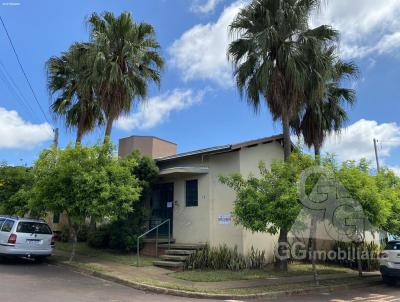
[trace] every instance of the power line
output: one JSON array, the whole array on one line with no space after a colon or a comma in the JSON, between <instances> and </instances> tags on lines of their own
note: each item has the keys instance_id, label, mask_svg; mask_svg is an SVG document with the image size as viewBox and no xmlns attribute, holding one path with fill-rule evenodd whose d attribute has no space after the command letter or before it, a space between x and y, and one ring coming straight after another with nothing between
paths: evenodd
<instances>
[{"instance_id":1,"label":"power line","mask_svg":"<svg viewBox=\"0 0 400 302\"><path fill-rule=\"evenodd\" d=\"M30 105L28 100L27 100L22 92L10 74L5 67L2 61L0 59L0 76L10 92L15 95L22 105L26 107L32 114L36 114L35 113L33 109Z\"/></svg>"},{"instance_id":2,"label":"power line","mask_svg":"<svg viewBox=\"0 0 400 302\"><path fill-rule=\"evenodd\" d=\"M34 92L33 88L25 71L20 60L13 43L11 38L6 27L2 17L0 15L0 20L6 33L8 39L12 48L18 63L23 74L28 85L37 104L46 121L50 124L50 123L42 107L39 102L35 92Z\"/></svg>"}]
</instances>

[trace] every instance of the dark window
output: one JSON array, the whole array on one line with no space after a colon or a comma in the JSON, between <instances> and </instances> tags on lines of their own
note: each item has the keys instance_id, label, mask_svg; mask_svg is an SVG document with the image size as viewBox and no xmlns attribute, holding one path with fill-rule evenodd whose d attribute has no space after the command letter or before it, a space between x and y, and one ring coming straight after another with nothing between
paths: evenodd
<instances>
[{"instance_id":1,"label":"dark window","mask_svg":"<svg viewBox=\"0 0 400 302\"><path fill-rule=\"evenodd\" d=\"M53 214L53 223L56 224L60 223L60 213L58 212L54 213Z\"/></svg>"},{"instance_id":2,"label":"dark window","mask_svg":"<svg viewBox=\"0 0 400 302\"><path fill-rule=\"evenodd\" d=\"M6 232L11 232L12 229L14 224L14 221L8 220L6 220L3 225L1 231Z\"/></svg>"},{"instance_id":3,"label":"dark window","mask_svg":"<svg viewBox=\"0 0 400 302\"><path fill-rule=\"evenodd\" d=\"M17 233L39 234L44 234L48 235L52 234L52 232L50 228L47 224L42 223L30 222L20 222L17 227Z\"/></svg>"},{"instance_id":4,"label":"dark window","mask_svg":"<svg viewBox=\"0 0 400 302\"><path fill-rule=\"evenodd\" d=\"M189 207L193 207L198 206L198 180L187 180L186 183L186 206Z\"/></svg>"},{"instance_id":5,"label":"dark window","mask_svg":"<svg viewBox=\"0 0 400 302\"><path fill-rule=\"evenodd\" d=\"M0 218L0 231L1 229L3 224L5 220L4 218Z\"/></svg>"},{"instance_id":6,"label":"dark window","mask_svg":"<svg viewBox=\"0 0 400 302\"><path fill-rule=\"evenodd\" d=\"M385 250L399 250L400 252L400 242L389 242L385 248Z\"/></svg>"}]
</instances>

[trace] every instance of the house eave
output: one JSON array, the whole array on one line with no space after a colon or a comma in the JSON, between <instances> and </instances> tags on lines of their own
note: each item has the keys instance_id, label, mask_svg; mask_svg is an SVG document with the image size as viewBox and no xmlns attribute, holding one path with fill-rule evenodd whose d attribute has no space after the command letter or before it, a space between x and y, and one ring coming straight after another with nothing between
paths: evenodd
<instances>
[{"instance_id":1,"label":"house eave","mask_svg":"<svg viewBox=\"0 0 400 302\"><path fill-rule=\"evenodd\" d=\"M171 168L162 169L159 175L162 176L166 176L176 174L207 174L209 170L209 168L207 167L173 167Z\"/></svg>"}]
</instances>

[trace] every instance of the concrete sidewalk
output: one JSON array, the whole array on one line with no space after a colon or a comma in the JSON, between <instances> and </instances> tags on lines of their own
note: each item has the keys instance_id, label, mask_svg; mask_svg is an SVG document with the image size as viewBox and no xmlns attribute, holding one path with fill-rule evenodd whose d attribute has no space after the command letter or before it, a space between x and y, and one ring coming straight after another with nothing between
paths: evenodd
<instances>
[{"instance_id":1,"label":"concrete sidewalk","mask_svg":"<svg viewBox=\"0 0 400 302\"><path fill-rule=\"evenodd\" d=\"M248 288L264 287L289 284L311 282L313 281L313 275L305 275L289 277L285 276L279 277L268 277L263 279L247 280L222 281L216 282L196 282L174 278L171 270L169 270L153 266L137 267L133 265L127 265L115 262L107 261L93 257L77 255L76 262L85 264L83 268L91 267L122 279L135 282L143 282L149 284L163 284L172 286L175 288L194 288L206 291L229 289ZM320 281L327 280L340 279L352 277L357 277L357 272L347 273L323 274L319 276ZM61 256L65 257L69 254L63 252L57 251L55 256ZM379 276L376 271L371 273L363 273L367 276Z\"/></svg>"}]
</instances>

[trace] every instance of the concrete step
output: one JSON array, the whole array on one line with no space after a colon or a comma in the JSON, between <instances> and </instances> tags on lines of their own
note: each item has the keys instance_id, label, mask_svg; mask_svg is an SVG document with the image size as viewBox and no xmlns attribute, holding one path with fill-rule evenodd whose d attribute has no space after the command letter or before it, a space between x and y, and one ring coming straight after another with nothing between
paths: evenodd
<instances>
[{"instance_id":1,"label":"concrete step","mask_svg":"<svg viewBox=\"0 0 400 302\"><path fill-rule=\"evenodd\" d=\"M172 244L171 244L170 248L176 250L199 250L204 248L205 246L205 244L186 244L174 243ZM168 248L168 244L160 244L159 246L164 248Z\"/></svg>"},{"instance_id":2,"label":"concrete step","mask_svg":"<svg viewBox=\"0 0 400 302\"><path fill-rule=\"evenodd\" d=\"M168 255L190 255L196 252L194 251L196 250L180 250L170 249L172 250L167 250L165 253Z\"/></svg>"},{"instance_id":3,"label":"concrete step","mask_svg":"<svg viewBox=\"0 0 400 302\"><path fill-rule=\"evenodd\" d=\"M174 270L178 269L182 269L184 265L184 263L183 262L169 261L155 261L154 260L153 265L166 268L174 269Z\"/></svg>"},{"instance_id":4,"label":"concrete step","mask_svg":"<svg viewBox=\"0 0 400 302\"><path fill-rule=\"evenodd\" d=\"M187 260L188 256L178 255L161 255L161 257L160 258L167 261L174 261L183 262Z\"/></svg>"},{"instance_id":5,"label":"concrete step","mask_svg":"<svg viewBox=\"0 0 400 302\"><path fill-rule=\"evenodd\" d=\"M159 238L158 241L159 246L162 247L164 247L160 245L166 245L168 248L168 238ZM154 243L154 244L156 243L156 239L154 238L144 238L142 241L142 242L147 243ZM175 243L175 239L171 239L171 244L173 244Z\"/></svg>"}]
</instances>

